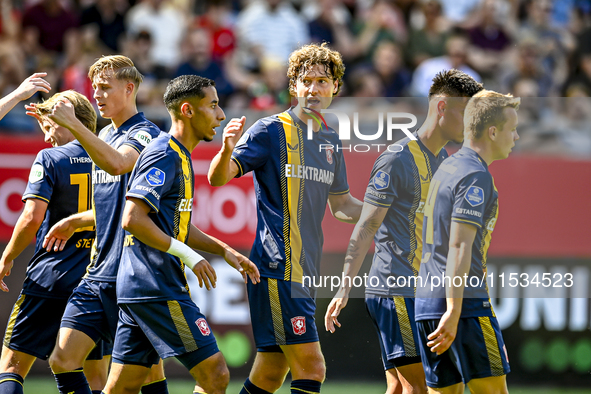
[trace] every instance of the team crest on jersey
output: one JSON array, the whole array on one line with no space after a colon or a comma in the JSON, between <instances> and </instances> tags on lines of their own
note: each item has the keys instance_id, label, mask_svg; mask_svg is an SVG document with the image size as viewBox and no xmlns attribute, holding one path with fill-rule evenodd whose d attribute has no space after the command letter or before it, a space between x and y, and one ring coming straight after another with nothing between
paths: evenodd
<instances>
[{"instance_id":1,"label":"team crest on jersey","mask_svg":"<svg viewBox=\"0 0 591 394\"><path fill-rule=\"evenodd\" d=\"M291 318L291 321L294 334L298 335L302 335L306 333L306 326L305 317L300 316L296 316L298 317Z\"/></svg>"},{"instance_id":2,"label":"team crest on jersey","mask_svg":"<svg viewBox=\"0 0 591 394\"><path fill-rule=\"evenodd\" d=\"M203 318L199 318L195 323L203 336L209 336L211 332L209 327L205 319Z\"/></svg>"},{"instance_id":3,"label":"team crest on jersey","mask_svg":"<svg viewBox=\"0 0 591 394\"><path fill-rule=\"evenodd\" d=\"M389 185L390 179L390 175L385 172L380 170L381 171L378 171L374 177L373 182L374 186L376 190L382 190L386 189Z\"/></svg>"},{"instance_id":4,"label":"team crest on jersey","mask_svg":"<svg viewBox=\"0 0 591 394\"><path fill-rule=\"evenodd\" d=\"M161 186L164 184L165 180L165 173L161 170L155 167L153 167L146 173L145 177L148 183L152 186Z\"/></svg>"},{"instance_id":5,"label":"team crest on jersey","mask_svg":"<svg viewBox=\"0 0 591 394\"><path fill-rule=\"evenodd\" d=\"M140 130L132 137L136 140L144 147L146 147L152 140L152 136L147 132L143 130Z\"/></svg>"},{"instance_id":6,"label":"team crest on jersey","mask_svg":"<svg viewBox=\"0 0 591 394\"><path fill-rule=\"evenodd\" d=\"M34 164L31 169L29 176L29 182L31 183L35 183L43 179L44 175L44 169L42 165L40 164Z\"/></svg>"},{"instance_id":7,"label":"team crest on jersey","mask_svg":"<svg viewBox=\"0 0 591 394\"><path fill-rule=\"evenodd\" d=\"M326 152L326 157L327 161L329 164L333 164L333 158L334 152L333 148L328 148L324 151Z\"/></svg>"},{"instance_id":8,"label":"team crest on jersey","mask_svg":"<svg viewBox=\"0 0 591 394\"><path fill-rule=\"evenodd\" d=\"M475 207L481 205L484 201L484 193L483 189L477 186L470 186L467 191L465 195L465 200L473 207Z\"/></svg>"}]
</instances>

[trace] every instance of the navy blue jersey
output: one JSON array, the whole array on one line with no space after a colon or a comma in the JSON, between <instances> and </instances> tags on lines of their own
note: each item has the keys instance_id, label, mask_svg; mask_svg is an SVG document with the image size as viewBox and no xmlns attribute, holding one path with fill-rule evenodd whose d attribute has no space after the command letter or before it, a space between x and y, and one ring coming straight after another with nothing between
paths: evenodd
<instances>
[{"instance_id":1,"label":"navy blue jersey","mask_svg":"<svg viewBox=\"0 0 591 394\"><path fill-rule=\"evenodd\" d=\"M413 297L415 292L414 283L407 278L418 275L422 250L422 236L424 207L431 179L440 164L447 156L445 149L441 149L437 156L430 152L421 141L405 138L395 143L404 148L398 152L391 152L387 150L380 155L374 165L366 191L364 201L375 206L389 208L375 236L375 252L369 275L372 280L367 282L366 293L385 296L400 296Z\"/></svg>"},{"instance_id":2,"label":"navy blue jersey","mask_svg":"<svg viewBox=\"0 0 591 394\"><path fill-rule=\"evenodd\" d=\"M89 261L90 249L95 233L91 231L76 232L67 243L63 251L47 252L42 246L45 235L56 222L75 213L88 210L90 206L91 166L92 161L77 140L59 147L45 149L39 152L32 167L27 186L22 199L38 199L48 203L45 217L37 233L35 252L29 263L23 288L24 294L53 298L67 298L83 276Z\"/></svg>"},{"instance_id":3,"label":"navy blue jersey","mask_svg":"<svg viewBox=\"0 0 591 394\"><path fill-rule=\"evenodd\" d=\"M258 266L261 276L302 283L304 276L318 275L323 243L322 223L329 194L346 194L349 190L343 153L338 149L341 145L337 134L331 129L314 132L311 140L307 139L307 127L291 110L261 119L246 131L234 150L232 158L239 167L237 178L253 170L255 191L257 199L257 222L256 238L249 258Z\"/></svg>"},{"instance_id":4,"label":"navy blue jersey","mask_svg":"<svg viewBox=\"0 0 591 394\"><path fill-rule=\"evenodd\" d=\"M93 280L109 282L115 282L120 261L125 233L121 226L121 218L124 206L126 189L130 173L114 176L109 174L93 164L92 180L93 190L93 209L96 226L96 238L92 249L90 266L86 277ZM140 153L150 142L160 134L158 127L144 117L143 113L138 113L126 121L117 129L110 125L101 130L99 137L115 149L128 144Z\"/></svg>"},{"instance_id":5,"label":"navy blue jersey","mask_svg":"<svg viewBox=\"0 0 591 394\"><path fill-rule=\"evenodd\" d=\"M431 289L432 277L445 275L449 245L451 221L455 221L475 226L477 230L472 250L471 264L468 276L468 285L464 291L461 318L472 317L494 316L490 302L485 278L487 253L498 214L498 194L487 165L474 150L464 147L462 149L443 162L433 178L426 203L423 234L424 243L419 285L422 281L424 286L417 288L416 320L433 319L440 318L446 311L445 289L443 285Z\"/></svg>"},{"instance_id":6,"label":"navy blue jersey","mask_svg":"<svg viewBox=\"0 0 591 394\"><path fill-rule=\"evenodd\" d=\"M164 134L152 142L140 156L131 175L127 196L144 200L151 208L150 217L163 232L183 243L187 242L190 229L193 201L194 183L191 155L189 151L171 135ZM119 303L132 303L154 301L189 299L189 292L184 270L184 265L180 258L158 250L144 244L136 238L128 234L126 238L117 283L117 295Z\"/></svg>"}]
</instances>

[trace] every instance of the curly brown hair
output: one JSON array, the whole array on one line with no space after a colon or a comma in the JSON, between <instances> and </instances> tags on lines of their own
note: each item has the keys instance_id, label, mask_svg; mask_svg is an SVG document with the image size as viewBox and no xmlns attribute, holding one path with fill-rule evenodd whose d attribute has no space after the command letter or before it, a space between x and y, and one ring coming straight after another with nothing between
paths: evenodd
<instances>
[{"instance_id":1,"label":"curly brown hair","mask_svg":"<svg viewBox=\"0 0 591 394\"><path fill-rule=\"evenodd\" d=\"M287 73L289 80L289 91L292 96L296 96L295 88L297 80L302 78L314 65L320 65L324 66L327 76L338 82L337 90L334 95L336 96L340 91L343 81L342 79L345 71L345 67L343 63L341 54L337 51L329 49L327 42L320 45L312 44L302 46L291 53L289 60L289 65Z\"/></svg>"}]
</instances>

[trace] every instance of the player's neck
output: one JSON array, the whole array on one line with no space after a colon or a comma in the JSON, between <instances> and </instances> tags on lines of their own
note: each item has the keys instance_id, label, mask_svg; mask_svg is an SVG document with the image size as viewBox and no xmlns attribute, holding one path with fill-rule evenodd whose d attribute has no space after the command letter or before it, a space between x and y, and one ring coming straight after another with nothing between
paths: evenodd
<instances>
[{"instance_id":1,"label":"player's neck","mask_svg":"<svg viewBox=\"0 0 591 394\"><path fill-rule=\"evenodd\" d=\"M111 121L114 127L117 129L124 123L129 119L138 113L135 103L131 106L126 107L116 115L111 118Z\"/></svg>"},{"instance_id":2,"label":"player's neck","mask_svg":"<svg viewBox=\"0 0 591 394\"><path fill-rule=\"evenodd\" d=\"M492 151L488 145L482 141L465 140L463 146L474 150L486 163L488 167L495 159Z\"/></svg>"},{"instance_id":3,"label":"player's neck","mask_svg":"<svg viewBox=\"0 0 591 394\"><path fill-rule=\"evenodd\" d=\"M181 121L173 121L169 134L175 138L186 149L190 152L192 152L200 141L195 137L194 133L190 132L186 129Z\"/></svg>"},{"instance_id":4,"label":"player's neck","mask_svg":"<svg viewBox=\"0 0 591 394\"><path fill-rule=\"evenodd\" d=\"M443 136L440 129L438 124L437 119L429 117L426 120L417 132L418 137L428 150L436 156L438 155L441 150L446 144L448 142Z\"/></svg>"},{"instance_id":5,"label":"player's neck","mask_svg":"<svg viewBox=\"0 0 591 394\"><path fill-rule=\"evenodd\" d=\"M293 112L296 117L300 120L307 126L309 122L307 121L311 120L312 122L312 128L314 132L318 132L320 129L320 125L307 113L306 113L299 105L294 108Z\"/></svg>"}]
</instances>

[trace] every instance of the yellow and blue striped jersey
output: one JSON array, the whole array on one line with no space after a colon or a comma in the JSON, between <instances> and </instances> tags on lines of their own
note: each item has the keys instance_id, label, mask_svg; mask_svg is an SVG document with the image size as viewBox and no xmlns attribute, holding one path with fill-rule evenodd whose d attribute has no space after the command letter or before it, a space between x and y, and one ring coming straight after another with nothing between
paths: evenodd
<instances>
[{"instance_id":1,"label":"yellow and blue striped jersey","mask_svg":"<svg viewBox=\"0 0 591 394\"><path fill-rule=\"evenodd\" d=\"M319 272L319 266L322 252L323 238L321 223L323 219L329 194L346 194L349 190L346 174L346 168L339 138L335 130L322 128L308 140L307 127L291 110L261 119L246 131L234 150L232 158L239 167L237 178L253 170L257 207L257 222L256 238L249 258L257 265L262 277L272 278L302 283L304 276L316 276Z\"/></svg>"},{"instance_id":2,"label":"yellow and blue striped jersey","mask_svg":"<svg viewBox=\"0 0 591 394\"><path fill-rule=\"evenodd\" d=\"M493 316L486 281L486 262L492 234L498 215L498 194L491 174L485 161L472 149L464 147L442 163L432 180L427 198L423 228L423 250L420 279L417 283L416 320L433 319L440 318L446 311L446 294L444 285L431 288L432 277L440 277L446 274L447 258L449 250L450 230L452 221L469 224L476 227L477 231L472 248L471 265L467 277L468 284L465 288L461 317L470 317Z\"/></svg>"},{"instance_id":3,"label":"yellow and blue striped jersey","mask_svg":"<svg viewBox=\"0 0 591 394\"><path fill-rule=\"evenodd\" d=\"M400 151L395 152L387 150L380 155L374 165L366 191L364 201L375 206L389 208L375 236L375 251L365 293L383 296L400 296L413 297L415 292L414 283L408 280L395 280L399 277L406 278L417 275L420 265L422 249L422 238L424 206L431 179L440 164L448 156L444 148L436 156L424 146L420 139L412 140L408 137L394 143Z\"/></svg>"},{"instance_id":4,"label":"yellow and blue striped jersey","mask_svg":"<svg viewBox=\"0 0 591 394\"><path fill-rule=\"evenodd\" d=\"M128 190L126 196L142 200L152 209L149 216L164 233L184 243L188 240L192 213L194 186L194 177L190 152L170 134L162 134L159 138L155 139L141 154L131 174ZM189 299L189 291L182 261L177 257L148 246L127 232L117 279L117 297L119 302L132 303L154 301Z\"/></svg>"}]
</instances>

